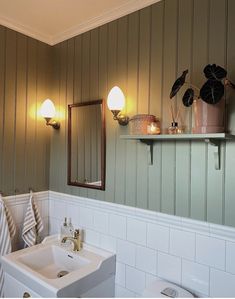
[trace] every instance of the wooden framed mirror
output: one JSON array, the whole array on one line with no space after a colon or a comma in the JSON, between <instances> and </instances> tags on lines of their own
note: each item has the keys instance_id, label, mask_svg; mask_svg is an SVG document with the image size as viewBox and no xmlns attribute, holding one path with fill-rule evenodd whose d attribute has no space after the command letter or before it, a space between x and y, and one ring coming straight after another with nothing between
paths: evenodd
<instances>
[{"instance_id":1,"label":"wooden framed mirror","mask_svg":"<svg viewBox=\"0 0 235 299\"><path fill-rule=\"evenodd\" d=\"M68 185L76 186L101 190L105 190L105 177L106 143L105 111L103 99L81 103L68 105Z\"/></svg>"}]
</instances>

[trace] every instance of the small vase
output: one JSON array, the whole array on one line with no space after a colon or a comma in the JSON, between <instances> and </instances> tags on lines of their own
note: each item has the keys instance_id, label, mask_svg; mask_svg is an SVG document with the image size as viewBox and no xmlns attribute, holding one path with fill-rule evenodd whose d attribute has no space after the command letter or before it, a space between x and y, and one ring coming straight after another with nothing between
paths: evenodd
<instances>
[{"instance_id":1,"label":"small vase","mask_svg":"<svg viewBox=\"0 0 235 299\"><path fill-rule=\"evenodd\" d=\"M193 104L194 113L195 125L193 129L193 133L203 134L208 133L219 133L224 132L225 127L224 123L225 109L225 99L223 98L216 104L208 104L200 99L197 99Z\"/></svg>"}]
</instances>

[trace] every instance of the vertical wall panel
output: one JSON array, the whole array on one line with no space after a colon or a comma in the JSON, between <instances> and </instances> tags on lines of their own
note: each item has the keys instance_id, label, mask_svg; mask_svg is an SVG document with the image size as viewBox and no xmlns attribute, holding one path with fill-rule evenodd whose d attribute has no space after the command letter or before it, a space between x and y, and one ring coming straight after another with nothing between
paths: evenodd
<instances>
[{"instance_id":1,"label":"vertical wall panel","mask_svg":"<svg viewBox=\"0 0 235 299\"><path fill-rule=\"evenodd\" d=\"M162 119L161 111L162 105L162 86L163 78L162 80L163 62L163 46L162 48L163 35L164 25L163 27L164 15L164 2L162 1L151 7L151 50L149 63L150 67L150 72L149 107L149 113L157 116L161 121ZM161 160L162 150L161 143L159 143L154 145L153 152L154 150L154 161L153 165L149 167L148 196L148 208L152 210L160 210L161 188Z\"/></svg>"},{"instance_id":2,"label":"vertical wall panel","mask_svg":"<svg viewBox=\"0 0 235 299\"><path fill-rule=\"evenodd\" d=\"M203 84L204 80L202 73L203 69L208 62L208 55L209 51L208 46L208 37L209 15L209 0L200 0L194 1L193 30L193 41L192 64L192 69L191 82L199 87ZM208 161L207 157L208 153L207 148L209 147L203 142L192 142L191 153L191 217L201 220L206 220L207 210L206 193L207 195L207 165Z\"/></svg>"},{"instance_id":3,"label":"vertical wall panel","mask_svg":"<svg viewBox=\"0 0 235 299\"><path fill-rule=\"evenodd\" d=\"M99 78L98 80L99 74L99 33L98 29L95 29L91 31L91 42L90 49L91 47L90 56L90 83L91 81L90 88L90 100L96 100L98 99L99 89ZM92 146L91 147L91 158L90 156L91 161L90 162L93 167L97 163L93 161L98 161L96 158L97 149L96 144L96 136L97 135L93 135L91 141ZM88 189L88 197L91 198L96 198L97 196L97 191L94 189ZM90 123L90 127L98 126L96 126L96 121L95 116ZM94 130L92 130L93 134L94 134ZM96 115L96 113L93 114Z\"/></svg>"},{"instance_id":4,"label":"vertical wall panel","mask_svg":"<svg viewBox=\"0 0 235 299\"><path fill-rule=\"evenodd\" d=\"M190 208L191 196L190 192L191 182L190 175L191 153L191 143L186 141L187 142L182 142L176 143L176 215L188 217L190 213ZM193 12L193 1L184 0L180 0L178 10L179 17L178 26L178 48L177 52L178 56L177 73L179 77L184 70L188 69L189 73L187 77L188 82L190 78L191 65L192 45L192 34ZM180 110L180 123L184 128L186 132L191 131L191 112L192 108L185 108L182 103L181 97L185 89L184 87L182 92L181 90L177 99L177 105Z\"/></svg>"},{"instance_id":5,"label":"vertical wall panel","mask_svg":"<svg viewBox=\"0 0 235 299\"><path fill-rule=\"evenodd\" d=\"M99 38L98 42L99 48L98 47L99 52L98 61L98 84L99 82L98 89L99 93L98 94L98 98L101 99L103 98L104 100L103 95L107 94L107 86L108 82L107 75L107 47L108 29L106 25L99 27ZM101 200L105 200L105 195L103 191L97 191L97 199ZM109 112L106 109L107 113Z\"/></svg>"},{"instance_id":6,"label":"vertical wall panel","mask_svg":"<svg viewBox=\"0 0 235 299\"><path fill-rule=\"evenodd\" d=\"M213 146L208 146L208 168L207 172L208 176L207 181L207 218L206 218L209 222L213 222L221 224L223 223L224 211L224 172L225 174L224 164L225 144L222 144L220 149L221 153L221 169L218 171L214 169L213 164L214 166L213 151L214 151ZM210 13L209 36L209 63L216 63L224 67L226 66L226 44L225 46L226 37L225 33L227 28L227 13L226 0L216 0L214 1L210 1ZM216 35L212 34L217 31Z\"/></svg>"},{"instance_id":7,"label":"vertical wall panel","mask_svg":"<svg viewBox=\"0 0 235 299\"><path fill-rule=\"evenodd\" d=\"M15 122L16 96L15 92L16 88L16 32L7 29L6 34L6 49L5 82L5 94L4 117L3 147L2 160L3 158L3 185L6 193L14 194L14 165L15 161L14 157L15 137Z\"/></svg>"},{"instance_id":8,"label":"vertical wall panel","mask_svg":"<svg viewBox=\"0 0 235 299\"><path fill-rule=\"evenodd\" d=\"M176 107L176 99L170 100L169 98L169 94L172 84L176 78L177 72L177 62L178 40L177 32L178 12L178 1L165 1L164 20L164 41L163 48L164 53L163 90L163 101L162 105L163 109L163 130L169 127L172 121L169 114L169 109L170 101L172 101L173 108ZM171 142L167 143L162 143L162 189L161 206L161 210L166 213L175 213L175 142Z\"/></svg>"},{"instance_id":9,"label":"vertical wall panel","mask_svg":"<svg viewBox=\"0 0 235 299\"><path fill-rule=\"evenodd\" d=\"M25 174L24 170L27 157L25 153L26 129L25 131L26 121L26 114L27 110L26 106L27 100L27 38L19 34L17 37L17 87L16 92L17 102L15 120L16 124L15 133L15 190L17 194L21 189L21 192L27 192L28 187L26 183Z\"/></svg>"},{"instance_id":10,"label":"vertical wall panel","mask_svg":"<svg viewBox=\"0 0 235 299\"><path fill-rule=\"evenodd\" d=\"M116 139L117 123L113 121L113 118L111 112L107 110L106 117L106 134L107 138L106 147L106 185L105 200L113 202L115 201L115 174L116 152ZM108 29L107 54L107 61L108 89L108 93L115 84L117 79L117 22L112 22L107 25ZM102 98L107 99L107 94L104 94Z\"/></svg>"},{"instance_id":11,"label":"vertical wall panel","mask_svg":"<svg viewBox=\"0 0 235 299\"><path fill-rule=\"evenodd\" d=\"M124 17L119 20L118 19L117 38L117 79L116 84L123 90L124 94L127 94L127 69L128 65L127 56L127 49L128 43L127 45L128 29L128 17ZM126 176L125 168L126 160L126 141L121 139L117 137L116 148L116 163L115 168L116 172L115 179L115 202L120 204L124 204L125 200ZM118 135L127 133L125 126L124 128L120 126L118 131Z\"/></svg>"},{"instance_id":12,"label":"vertical wall panel","mask_svg":"<svg viewBox=\"0 0 235 299\"><path fill-rule=\"evenodd\" d=\"M127 86L127 98L126 109L128 115L133 115L137 114L137 107L138 85L138 75L139 43L139 13L135 12L129 16L128 21L128 53ZM137 167L137 143L132 141L126 143L126 179L125 202L126 204L132 206L136 206L136 197L137 175L136 171Z\"/></svg>"},{"instance_id":13,"label":"vertical wall panel","mask_svg":"<svg viewBox=\"0 0 235 299\"><path fill-rule=\"evenodd\" d=\"M149 90L150 68L150 60L151 22L151 13L150 6L140 11L139 16L139 54L138 85L138 114L149 114ZM146 145L138 142L137 147L137 206L141 208L148 208L148 169L147 150Z\"/></svg>"}]
</instances>

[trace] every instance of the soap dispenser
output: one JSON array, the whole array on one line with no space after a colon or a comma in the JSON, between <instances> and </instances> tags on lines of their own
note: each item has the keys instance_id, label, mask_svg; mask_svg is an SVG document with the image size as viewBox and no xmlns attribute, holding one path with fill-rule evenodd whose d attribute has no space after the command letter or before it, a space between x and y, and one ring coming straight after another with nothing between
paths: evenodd
<instances>
[{"instance_id":1,"label":"soap dispenser","mask_svg":"<svg viewBox=\"0 0 235 299\"><path fill-rule=\"evenodd\" d=\"M73 236L74 234L74 228L72 224L71 218L69 218L68 227L68 234L69 236Z\"/></svg>"},{"instance_id":2,"label":"soap dispenser","mask_svg":"<svg viewBox=\"0 0 235 299\"><path fill-rule=\"evenodd\" d=\"M67 216L66 218L65 216L64 221L64 222L61 227L60 239L62 240L63 238L67 236L68 230Z\"/></svg>"}]
</instances>

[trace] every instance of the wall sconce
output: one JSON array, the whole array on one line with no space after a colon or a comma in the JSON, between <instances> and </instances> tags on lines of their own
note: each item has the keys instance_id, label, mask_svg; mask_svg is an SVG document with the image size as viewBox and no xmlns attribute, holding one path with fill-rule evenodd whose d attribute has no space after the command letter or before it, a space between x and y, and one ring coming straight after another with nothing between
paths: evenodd
<instances>
[{"instance_id":1,"label":"wall sconce","mask_svg":"<svg viewBox=\"0 0 235 299\"><path fill-rule=\"evenodd\" d=\"M110 91L108 95L107 102L108 107L111 112L112 112L114 116L113 119L118 121L119 124L123 126L126 126L129 122L129 117L122 114L119 112L124 108L125 104L125 97L121 89L117 86L114 86Z\"/></svg>"},{"instance_id":2,"label":"wall sconce","mask_svg":"<svg viewBox=\"0 0 235 299\"><path fill-rule=\"evenodd\" d=\"M41 116L45 118L46 122L46 125L52 126L55 129L59 129L60 127L60 123L52 119L55 117L56 112L55 107L53 103L50 99L47 99L42 103L40 111L41 112Z\"/></svg>"}]
</instances>

